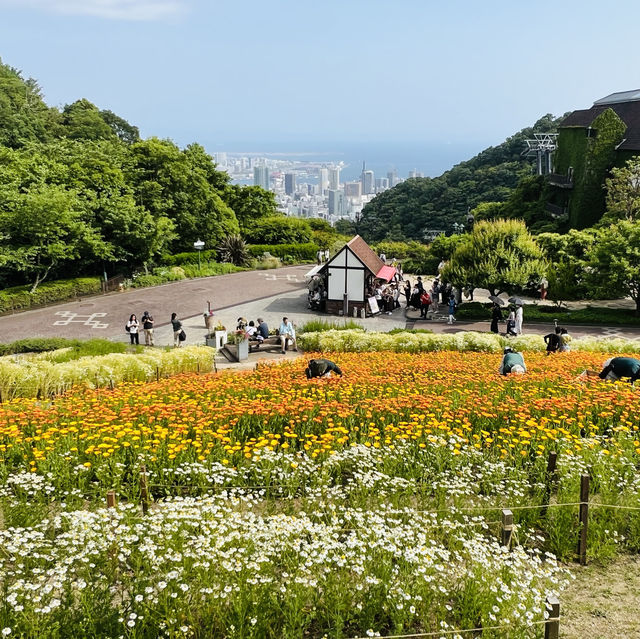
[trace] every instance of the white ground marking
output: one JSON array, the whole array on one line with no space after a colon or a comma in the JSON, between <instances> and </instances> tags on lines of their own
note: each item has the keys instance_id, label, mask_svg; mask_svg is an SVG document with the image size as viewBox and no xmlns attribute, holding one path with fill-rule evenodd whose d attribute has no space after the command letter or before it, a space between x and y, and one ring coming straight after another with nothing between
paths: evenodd
<instances>
[{"instance_id":1,"label":"white ground marking","mask_svg":"<svg viewBox=\"0 0 640 639\"><path fill-rule=\"evenodd\" d=\"M97 329L105 329L110 325L95 319L105 317L108 313L94 313L86 315L81 315L77 313L68 311L59 311L54 314L63 317L64 319L55 321L52 325L59 326L66 326L72 323L80 323L86 326Z\"/></svg>"}]
</instances>

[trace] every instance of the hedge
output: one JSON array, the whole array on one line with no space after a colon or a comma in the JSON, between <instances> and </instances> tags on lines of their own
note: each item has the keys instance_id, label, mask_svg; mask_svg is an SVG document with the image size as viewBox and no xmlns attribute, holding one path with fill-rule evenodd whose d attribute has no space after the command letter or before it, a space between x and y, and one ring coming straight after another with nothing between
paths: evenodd
<instances>
[{"instance_id":1,"label":"hedge","mask_svg":"<svg viewBox=\"0 0 640 639\"><path fill-rule=\"evenodd\" d=\"M94 294L101 292L101 281L99 277L86 277L48 282L41 283L34 293L30 293L30 286L21 286L4 289L0 291L0 313L5 313L14 310L26 310L38 306L64 301L78 297Z\"/></svg>"},{"instance_id":2,"label":"hedge","mask_svg":"<svg viewBox=\"0 0 640 639\"><path fill-rule=\"evenodd\" d=\"M216 249L211 249L198 252L197 251L180 253L173 255L162 256L161 263L167 266L180 266L189 264L194 265L205 262L216 261L217 257L217 253Z\"/></svg>"},{"instance_id":3,"label":"hedge","mask_svg":"<svg viewBox=\"0 0 640 639\"><path fill-rule=\"evenodd\" d=\"M317 255L319 248L317 244L311 242L302 244L258 245L248 245L247 248L252 257L260 258L265 253L269 253L273 256L281 259L290 258L295 261L316 261Z\"/></svg>"}]
</instances>

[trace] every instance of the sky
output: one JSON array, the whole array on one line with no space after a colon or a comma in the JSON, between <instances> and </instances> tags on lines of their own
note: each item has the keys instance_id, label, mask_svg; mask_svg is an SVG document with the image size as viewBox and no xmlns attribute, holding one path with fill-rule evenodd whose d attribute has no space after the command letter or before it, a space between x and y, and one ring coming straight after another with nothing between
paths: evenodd
<instances>
[{"instance_id":1,"label":"sky","mask_svg":"<svg viewBox=\"0 0 640 639\"><path fill-rule=\"evenodd\" d=\"M137 125L144 136L169 137L181 145L198 140L210 151L324 150L351 144L444 147L477 151L497 143L543 116L589 107L595 100L612 92L640 88L637 39L640 4L635 0L616 0L605 4L589 0L540 0L533 2L509 0L241 0L0 0L0 59L39 81L48 104L60 106L83 97Z\"/></svg>"}]
</instances>

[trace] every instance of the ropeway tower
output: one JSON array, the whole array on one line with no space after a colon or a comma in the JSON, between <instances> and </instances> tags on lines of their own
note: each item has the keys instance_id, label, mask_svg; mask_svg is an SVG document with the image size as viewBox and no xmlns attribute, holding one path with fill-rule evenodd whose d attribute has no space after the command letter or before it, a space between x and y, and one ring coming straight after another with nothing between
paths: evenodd
<instances>
[{"instance_id":1,"label":"ropeway tower","mask_svg":"<svg viewBox=\"0 0 640 639\"><path fill-rule=\"evenodd\" d=\"M557 147L557 133L534 133L534 139L526 139L527 148L523 153L524 156L529 156L535 154L537 157L537 174L542 175L552 173L552 155Z\"/></svg>"}]
</instances>

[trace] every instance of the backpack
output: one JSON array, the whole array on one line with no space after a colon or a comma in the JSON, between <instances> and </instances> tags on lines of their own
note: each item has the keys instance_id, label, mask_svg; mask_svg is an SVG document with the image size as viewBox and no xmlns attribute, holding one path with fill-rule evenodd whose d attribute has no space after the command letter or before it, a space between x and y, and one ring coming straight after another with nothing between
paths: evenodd
<instances>
[{"instance_id":1,"label":"backpack","mask_svg":"<svg viewBox=\"0 0 640 639\"><path fill-rule=\"evenodd\" d=\"M178 336L179 341L182 342L186 340L186 334L184 330L181 330Z\"/></svg>"},{"instance_id":2,"label":"backpack","mask_svg":"<svg viewBox=\"0 0 640 639\"><path fill-rule=\"evenodd\" d=\"M125 332L129 333L130 331L130 327L127 323L125 326Z\"/></svg>"}]
</instances>

